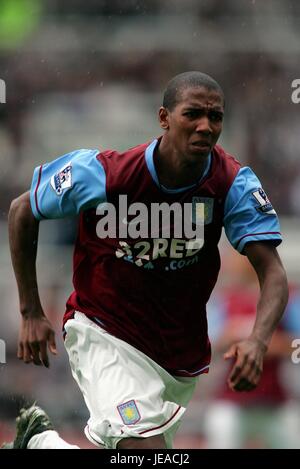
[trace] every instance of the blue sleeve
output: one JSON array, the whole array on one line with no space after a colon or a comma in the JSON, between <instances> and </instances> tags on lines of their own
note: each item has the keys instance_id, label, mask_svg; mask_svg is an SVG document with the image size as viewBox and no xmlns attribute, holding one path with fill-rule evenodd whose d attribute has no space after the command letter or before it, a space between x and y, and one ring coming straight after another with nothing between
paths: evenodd
<instances>
[{"instance_id":1,"label":"blue sleeve","mask_svg":"<svg viewBox=\"0 0 300 469\"><path fill-rule=\"evenodd\" d=\"M49 163L47 163L35 168L33 176L30 194L31 207L34 215L38 220L47 219L62 218L70 216L74 216L82 210L97 206L98 204L106 201L106 177L104 169L101 163L97 158L100 150L81 149L68 153Z\"/></svg>"},{"instance_id":2,"label":"blue sleeve","mask_svg":"<svg viewBox=\"0 0 300 469\"><path fill-rule=\"evenodd\" d=\"M240 169L226 197L224 209L224 226L227 237L233 247L242 254L246 243L253 241L262 241L267 240L272 242L276 246L282 242L278 217L262 187L260 181L250 168L245 167Z\"/></svg>"}]
</instances>

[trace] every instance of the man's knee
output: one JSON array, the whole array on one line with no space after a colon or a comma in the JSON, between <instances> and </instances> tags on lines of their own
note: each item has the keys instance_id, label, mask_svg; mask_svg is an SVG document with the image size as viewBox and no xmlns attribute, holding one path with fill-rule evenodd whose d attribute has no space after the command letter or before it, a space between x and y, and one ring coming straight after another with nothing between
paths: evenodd
<instances>
[{"instance_id":1,"label":"man's knee","mask_svg":"<svg viewBox=\"0 0 300 469\"><path fill-rule=\"evenodd\" d=\"M163 435L157 435L152 437L146 438L125 438L119 441L117 445L117 449L165 449L166 447L165 440Z\"/></svg>"}]
</instances>

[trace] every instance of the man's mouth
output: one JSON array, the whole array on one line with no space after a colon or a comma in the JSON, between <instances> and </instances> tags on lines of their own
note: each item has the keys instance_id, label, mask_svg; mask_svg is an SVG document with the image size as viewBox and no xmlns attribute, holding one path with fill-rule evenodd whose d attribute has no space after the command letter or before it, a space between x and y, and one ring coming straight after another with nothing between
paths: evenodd
<instances>
[{"instance_id":1,"label":"man's mouth","mask_svg":"<svg viewBox=\"0 0 300 469\"><path fill-rule=\"evenodd\" d=\"M192 145L197 147L205 149L205 148L209 148L211 147L211 143L207 141L195 141L197 142L192 142Z\"/></svg>"}]
</instances>

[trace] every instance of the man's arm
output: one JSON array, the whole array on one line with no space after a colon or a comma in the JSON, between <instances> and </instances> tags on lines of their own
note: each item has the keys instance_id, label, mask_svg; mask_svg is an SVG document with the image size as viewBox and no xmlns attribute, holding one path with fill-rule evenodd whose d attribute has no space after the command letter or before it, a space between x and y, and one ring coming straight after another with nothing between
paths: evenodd
<instances>
[{"instance_id":1,"label":"man's arm","mask_svg":"<svg viewBox=\"0 0 300 469\"><path fill-rule=\"evenodd\" d=\"M36 273L36 260L39 226L39 222L34 218L31 208L29 191L12 201L8 218L10 250L19 293L20 311L22 316L22 320L19 337L18 350L18 358L23 360L26 364L32 362L37 365L43 365L49 368L49 362L47 352L47 344L51 353L56 354L55 336L53 328L43 312L39 296Z\"/></svg>"},{"instance_id":2,"label":"man's arm","mask_svg":"<svg viewBox=\"0 0 300 469\"><path fill-rule=\"evenodd\" d=\"M238 391L249 391L255 388L258 384L262 373L263 365L263 360L267 350L274 331L282 316L288 300L288 285L285 271L276 248L267 242L252 242L245 245L245 253L256 272L259 281L260 289L260 294L257 306L257 311L255 323L252 332L248 338L232 345L224 356L224 359L235 358L235 363L228 379L228 384L231 389Z\"/></svg>"}]
</instances>

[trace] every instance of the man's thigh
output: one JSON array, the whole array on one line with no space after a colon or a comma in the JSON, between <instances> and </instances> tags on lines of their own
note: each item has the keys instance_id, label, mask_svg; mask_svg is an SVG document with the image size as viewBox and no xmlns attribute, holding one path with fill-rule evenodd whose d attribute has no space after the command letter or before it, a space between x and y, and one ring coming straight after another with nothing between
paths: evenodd
<instances>
[{"instance_id":1,"label":"man's thigh","mask_svg":"<svg viewBox=\"0 0 300 469\"><path fill-rule=\"evenodd\" d=\"M184 412L186 403L190 398L195 386L196 380L178 380L170 375L148 357L128 344L112 336L88 319L81 313L76 313L75 319L68 321L66 325L66 339L65 343L69 356L73 375L81 390L90 413L90 417L85 431L88 438L96 444L103 444L107 447L114 448L123 439L133 440L123 444L162 444L164 433L171 434ZM161 436L154 442L149 439L155 436ZM149 441L137 443L136 439Z\"/></svg>"}]
</instances>

